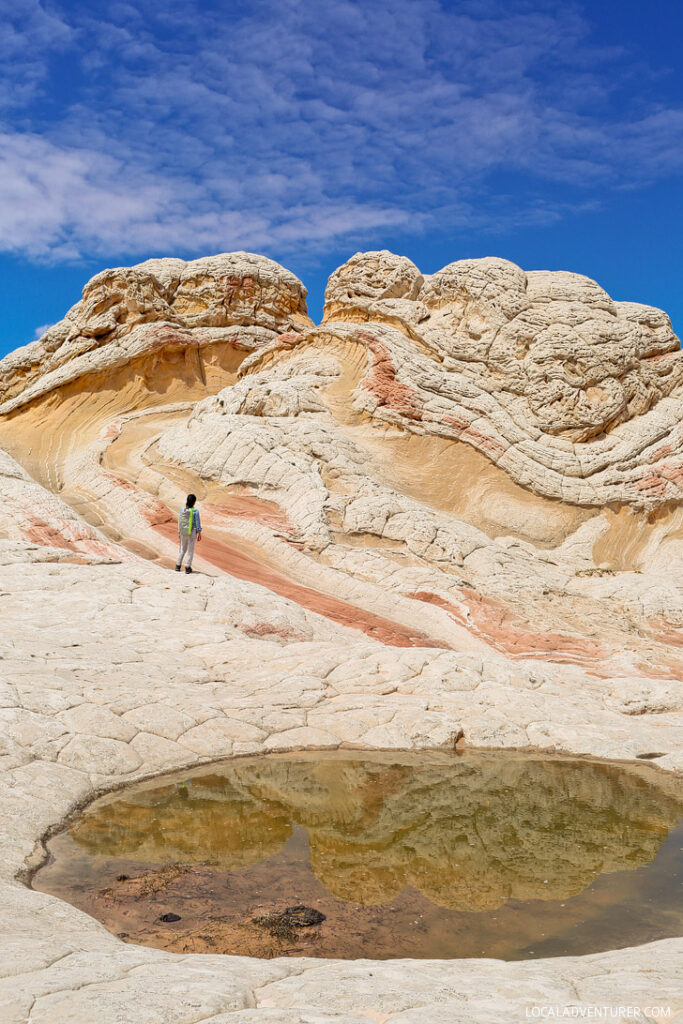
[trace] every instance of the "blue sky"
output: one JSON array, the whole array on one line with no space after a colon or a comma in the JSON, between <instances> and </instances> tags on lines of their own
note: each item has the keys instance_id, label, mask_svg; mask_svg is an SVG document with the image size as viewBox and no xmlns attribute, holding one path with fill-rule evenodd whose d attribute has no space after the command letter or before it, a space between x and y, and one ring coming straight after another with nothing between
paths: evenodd
<instances>
[{"instance_id":1,"label":"blue sky","mask_svg":"<svg viewBox=\"0 0 683 1024\"><path fill-rule=\"evenodd\" d=\"M615 298L657 304L668 311L679 334L683 329L683 198L683 83L680 72L681 4L673 1L607 0L592 4L535 0L286 0L81 2L0 1L0 354L32 339L79 298L83 283L99 269L162 255L195 256L241 248L264 253L291 268L308 285L310 311L318 317L327 275L357 249L389 248L409 256L427 273L461 257L499 255L530 269L568 269L594 276Z\"/></svg>"}]
</instances>

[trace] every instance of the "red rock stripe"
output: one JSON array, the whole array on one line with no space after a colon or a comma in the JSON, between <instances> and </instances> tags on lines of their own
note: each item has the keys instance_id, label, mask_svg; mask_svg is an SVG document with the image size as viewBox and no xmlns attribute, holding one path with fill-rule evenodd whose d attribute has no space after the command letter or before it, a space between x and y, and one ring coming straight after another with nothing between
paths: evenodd
<instances>
[{"instance_id":1,"label":"red rock stripe","mask_svg":"<svg viewBox=\"0 0 683 1024\"><path fill-rule=\"evenodd\" d=\"M205 534L196 549L197 555L231 576L259 584L280 595L294 601L304 607L344 626L359 630L385 645L399 647L422 647L450 649L446 643L434 640L418 631L411 630L373 613L305 586L296 583L283 574L261 563L223 540ZM175 542L178 538L175 520L153 523L154 528L166 538Z\"/></svg>"},{"instance_id":2,"label":"red rock stripe","mask_svg":"<svg viewBox=\"0 0 683 1024\"><path fill-rule=\"evenodd\" d=\"M605 655L601 645L587 637L573 636L557 633L533 632L515 624L510 620L508 608L491 598L485 598L468 588L463 588L462 593L469 615L469 619L462 609L436 594L426 591L420 591L407 595L415 599L433 604L445 609L457 623L471 630L495 648L511 657L528 659L540 657L552 662L576 664L580 665L598 661Z\"/></svg>"}]
</instances>

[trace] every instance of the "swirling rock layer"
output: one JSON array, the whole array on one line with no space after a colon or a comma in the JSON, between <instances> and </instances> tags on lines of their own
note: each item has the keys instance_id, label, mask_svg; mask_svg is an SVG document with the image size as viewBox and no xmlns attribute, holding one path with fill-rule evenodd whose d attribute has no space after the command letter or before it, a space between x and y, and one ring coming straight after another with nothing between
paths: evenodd
<instances>
[{"instance_id":1,"label":"swirling rock layer","mask_svg":"<svg viewBox=\"0 0 683 1024\"><path fill-rule=\"evenodd\" d=\"M45 337L0 361L0 555L2 770L10 793L1 821L3 909L13 924L2 929L3 962L10 974L2 1017L8 1021L140 1020L140 1005L163 1006L164 1021L250 1020L324 1020L423 1019L428 1004L433 1021L518 1020L543 986L549 1002L579 998L652 999L651 963L662 966L657 995L672 991L681 944L546 965L421 965L419 984L406 967L384 966L371 982L361 967L263 965L174 958L122 946L83 915L14 882L41 833L93 790L159 770L232 754L311 746L424 747L455 743L538 748L623 758L650 757L669 771L682 768L683 389L680 348L664 312L611 300L597 284L577 275L524 271L503 260L459 261L428 277L406 259L384 252L356 255L329 279L324 322L315 327L306 314L304 287L291 273L262 257L234 253L195 261L161 260L105 272L86 285L83 299ZM191 579L174 575L175 513L190 488L199 496L205 530ZM169 1000L169 978L176 970L183 995Z\"/></svg>"}]
</instances>

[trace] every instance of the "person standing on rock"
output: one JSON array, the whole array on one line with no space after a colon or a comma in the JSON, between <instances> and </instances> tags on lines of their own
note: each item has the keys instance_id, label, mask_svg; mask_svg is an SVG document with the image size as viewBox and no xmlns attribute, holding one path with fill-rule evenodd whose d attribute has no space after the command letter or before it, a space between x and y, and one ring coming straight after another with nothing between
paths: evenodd
<instances>
[{"instance_id":1,"label":"person standing on rock","mask_svg":"<svg viewBox=\"0 0 683 1024\"><path fill-rule=\"evenodd\" d=\"M195 507L197 498L194 494L188 494L185 507L180 512L178 518L178 531L180 544L178 558L175 570L180 573L185 555L187 555L185 570L187 574L192 573L192 562L194 553L195 541L201 541L202 530L199 510Z\"/></svg>"}]
</instances>

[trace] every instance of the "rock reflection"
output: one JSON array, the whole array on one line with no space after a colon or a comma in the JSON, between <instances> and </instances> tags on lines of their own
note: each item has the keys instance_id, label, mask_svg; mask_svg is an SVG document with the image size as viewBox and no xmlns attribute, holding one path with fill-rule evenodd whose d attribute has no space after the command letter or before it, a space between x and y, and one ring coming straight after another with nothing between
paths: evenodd
<instances>
[{"instance_id":1,"label":"rock reflection","mask_svg":"<svg viewBox=\"0 0 683 1024\"><path fill-rule=\"evenodd\" d=\"M99 801L69 830L69 836L83 851L108 858L128 858L142 864L208 865L232 871L250 867L277 853L291 836L293 824L308 830L311 865L317 880L335 897L358 904L381 905L411 885L435 905L453 910L477 911L495 908L507 900L563 900L584 890L598 875L648 864L683 813L683 799L676 794L676 782L648 769L632 769L580 760L480 753L462 756L445 754L324 755L296 754L239 760L180 779L149 783Z\"/></svg>"}]
</instances>

